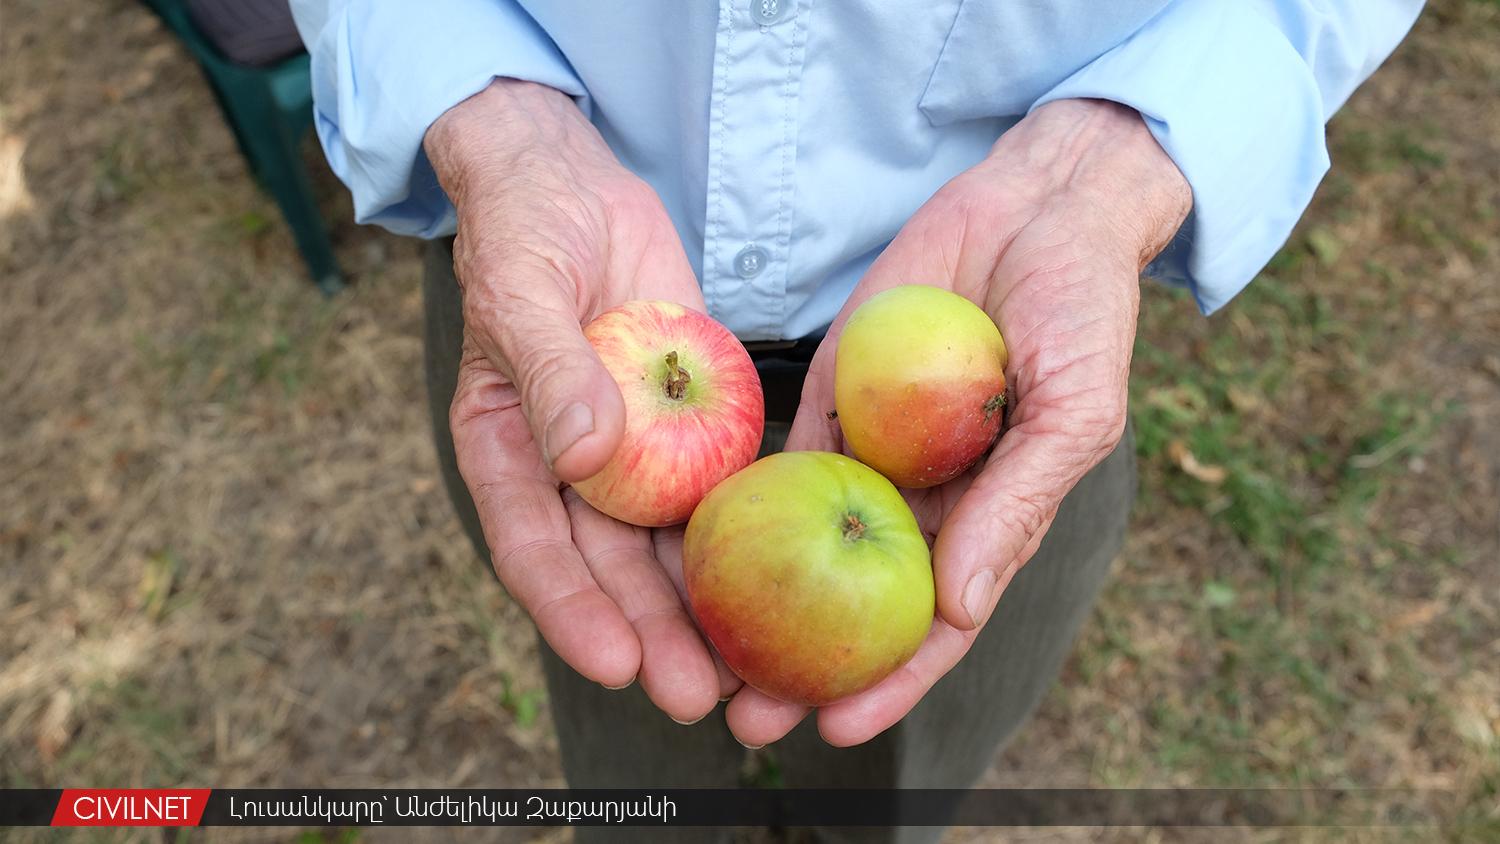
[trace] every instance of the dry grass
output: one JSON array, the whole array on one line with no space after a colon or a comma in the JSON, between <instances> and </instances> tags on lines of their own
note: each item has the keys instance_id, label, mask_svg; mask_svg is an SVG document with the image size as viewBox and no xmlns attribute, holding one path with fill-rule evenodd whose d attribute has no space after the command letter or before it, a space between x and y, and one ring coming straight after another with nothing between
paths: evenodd
<instances>
[{"instance_id":1,"label":"dry grass","mask_svg":"<svg viewBox=\"0 0 1500 844\"><path fill-rule=\"evenodd\" d=\"M6 6L1 77L5 143L23 146L24 184L35 205L4 222L0 296L0 428L0 561L0 776L7 785L88 783L557 784L559 773L532 655L533 632L472 555L437 481L421 378L419 267L416 245L348 225L338 229L342 259L359 280L348 294L327 302L310 286L274 207L252 184L196 70L150 16L135 3L37 3ZM337 186L325 179L331 213L347 218Z\"/></svg>"},{"instance_id":2,"label":"dry grass","mask_svg":"<svg viewBox=\"0 0 1500 844\"><path fill-rule=\"evenodd\" d=\"M545 785L560 781L528 624L472 556L437 483L420 376L418 263L416 245L344 224L335 229L341 258L357 284L330 302L310 287L272 204L251 182L195 68L148 14L132 2L8 0L0 16L0 611L0 785ZM1500 310L1500 6L1486 0L1435 2L1408 43L1333 125L1336 168L1298 235L1246 297L1208 321L1167 290L1148 292L1134 391L1144 478L1133 541L1062 683L989 777L993 784L1420 786L1452 789L1470 818L1500 822ZM323 178L330 216L349 217L337 184ZM1025 832L1036 840L1093 838L1087 831ZM953 840L988 840L980 831L954 831Z\"/></svg>"}]
</instances>

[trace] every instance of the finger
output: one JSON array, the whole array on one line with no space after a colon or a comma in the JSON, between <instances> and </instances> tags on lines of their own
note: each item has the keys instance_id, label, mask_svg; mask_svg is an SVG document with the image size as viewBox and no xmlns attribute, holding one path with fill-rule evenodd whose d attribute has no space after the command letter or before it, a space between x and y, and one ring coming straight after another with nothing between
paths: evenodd
<instances>
[{"instance_id":1,"label":"finger","mask_svg":"<svg viewBox=\"0 0 1500 844\"><path fill-rule=\"evenodd\" d=\"M728 701L744 687L743 680L730 669L716 649L710 644L710 649L714 662L719 684L719 701Z\"/></svg>"},{"instance_id":2,"label":"finger","mask_svg":"<svg viewBox=\"0 0 1500 844\"><path fill-rule=\"evenodd\" d=\"M942 677L969 651L978 630L958 630L937 618L916 655L905 665L870 689L821 708L818 715L818 729L824 740L837 747L853 746L870 740L902 719Z\"/></svg>"},{"instance_id":3,"label":"finger","mask_svg":"<svg viewBox=\"0 0 1500 844\"><path fill-rule=\"evenodd\" d=\"M756 749L781 739L801 722L812 709L804 705L790 703L773 698L748 685L742 688L731 700L726 708L726 723L737 741L749 748Z\"/></svg>"},{"instance_id":4,"label":"finger","mask_svg":"<svg viewBox=\"0 0 1500 844\"><path fill-rule=\"evenodd\" d=\"M842 432L834 410L834 392L833 369L837 334L831 331L822 341L810 364L795 416L784 447L785 451L803 451L810 450L840 452L843 447Z\"/></svg>"},{"instance_id":5,"label":"finger","mask_svg":"<svg viewBox=\"0 0 1500 844\"><path fill-rule=\"evenodd\" d=\"M940 528L934 548L934 571L939 615L956 628L966 630L980 627L992 611L1010 575L1028 560L1038 547L1065 496L1091 467L1104 457L1119 436L1054 411L1028 419L1023 418L1002 436L995 450L966 493L958 501Z\"/></svg>"},{"instance_id":6,"label":"finger","mask_svg":"<svg viewBox=\"0 0 1500 844\"><path fill-rule=\"evenodd\" d=\"M598 512L569 488L562 497L572 521L574 541L599 586L615 602L635 630L642 650L639 678L648 697L670 717L681 723L693 723L704 717L717 705L721 685L709 652L673 586L654 555L650 530L629 526Z\"/></svg>"},{"instance_id":7,"label":"finger","mask_svg":"<svg viewBox=\"0 0 1500 844\"><path fill-rule=\"evenodd\" d=\"M489 540L495 567L501 581L532 617L542 635L557 654L582 675L613 689L627 685L638 675L643 649L629 620L595 582L568 532L567 517L554 487L537 479L505 479L471 485L474 499ZM510 521L511 527L497 529L490 526Z\"/></svg>"},{"instance_id":8,"label":"finger","mask_svg":"<svg viewBox=\"0 0 1500 844\"><path fill-rule=\"evenodd\" d=\"M682 569L682 546L685 526L673 526L651 530L651 537L654 554L690 616L697 630L697 622L686 589ZM743 681L730 670L711 642L705 641L713 660L718 683L718 701L728 700L743 685Z\"/></svg>"},{"instance_id":9,"label":"finger","mask_svg":"<svg viewBox=\"0 0 1500 844\"><path fill-rule=\"evenodd\" d=\"M493 370L473 361L483 359L475 352L462 373L451 412L457 462L476 508L497 573L511 595L530 614L544 639L564 661L585 677L610 687L629 685L640 667L641 649L636 634L616 604L600 590L573 543L569 520L555 485L538 461L514 389Z\"/></svg>"},{"instance_id":10,"label":"finger","mask_svg":"<svg viewBox=\"0 0 1500 844\"><path fill-rule=\"evenodd\" d=\"M464 302L465 318L483 350L518 389L533 437L551 471L563 482L573 482L593 475L603 468L618 447L624 431L625 407L619 388L582 332L576 303L543 272L529 272L520 264L506 270L510 274L483 284L468 284Z\"/></svg>"}]
</instances>

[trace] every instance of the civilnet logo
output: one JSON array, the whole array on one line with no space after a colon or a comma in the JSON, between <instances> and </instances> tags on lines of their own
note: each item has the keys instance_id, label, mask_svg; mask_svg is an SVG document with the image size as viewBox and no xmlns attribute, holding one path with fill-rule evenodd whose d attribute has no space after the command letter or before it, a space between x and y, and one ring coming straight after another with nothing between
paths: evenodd
<instances>
[{"instance_id":1,"label":"civilnet logo","mask_svg":"<svg viewBox=\"0 0 1500 844\"><path fill-rule=\"evenodd\" d=\"M195 826L200 823L211 789L65 789L59 799L51 822L53 826Z\"/></svg>"}]
</instances>

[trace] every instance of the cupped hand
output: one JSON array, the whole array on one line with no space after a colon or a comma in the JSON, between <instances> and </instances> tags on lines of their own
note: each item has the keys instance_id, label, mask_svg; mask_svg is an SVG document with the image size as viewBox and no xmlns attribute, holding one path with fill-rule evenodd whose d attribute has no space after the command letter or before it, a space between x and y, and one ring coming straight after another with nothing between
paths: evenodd
<instances>
[{"instance_id":1,"label":"cupped hand","mask_svg":"<svg viewBox=\"0 0 1500 844\"><path fill-rule=\"evenodd\" d=\"M453 259L463 298L464 332L462 358L450 419L459 469L474 500L498 576L558 655L579 673L611 689L638 679L653 702L677 721L695 722L740 685L709 650L685 608L681 572L681 529L640 529L601 514L562 485L593 475L606 464L622 440L626 412L619 389L582 333L582 325L613 306L635 299L666 299L703 311L704 301L673 226L653 190L622 167L570 98L548 87L498 79L490 87L445 113L429 130L423 146L458 215Z\"/></svg>"},{"instance_id":2,"label":"cupped hand","mask_svg":"<svg viewBox=\"0 0 1500 844\"><path fill-rule=\"evenodd\" d=\"M869 270L842 309L812 363L787 448L842 451L844 445L832 410L835 350L841 326L855 307L881 290L913 282L951 289L981 306L997 322L1009 351L1007 378L1011 401L1007 427L988 458L968 473L939 487L905 492L923 530L936 537L933 551L938 613L924 643L910 662L871 689L820 709L817 726L827 742L842 746L865 742L900 720L967 652L1007 585L1038 547L1067 492L1119 443L1126 422L1127 377L1136 324L1139 272L1175 234L1191 204L1190 188L1135 111L1110 102L1066 99L1040 107L1001 137L986 160L949 182L916 213ZM739 741L753 747L777 740L805 717L808 708L775 700L747 686L730 703L726 718Z\"/></svg>"}]
</instances>

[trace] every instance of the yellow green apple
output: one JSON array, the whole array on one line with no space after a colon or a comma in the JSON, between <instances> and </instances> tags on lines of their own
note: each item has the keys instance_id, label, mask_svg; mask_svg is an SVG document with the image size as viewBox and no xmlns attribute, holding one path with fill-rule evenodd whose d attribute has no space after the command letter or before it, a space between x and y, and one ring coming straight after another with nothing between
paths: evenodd
<instances>
[{"instance_id":1,"label":"yellow green apple","mask_svg":"<svg viewBox=\"0 0 1500 844\"><path fill-rule=\"evenodd\" d=\"M837 341L835 365L835 408L844 438L854 456L901 487L920 488L941 484L964 472L985 454L999 434L1004 414L1007 350L997 326L983 310L964 297L940 288L922 285L903 285L880 292L859 305L847 320Z\"/></svg>"}]
</instances>

